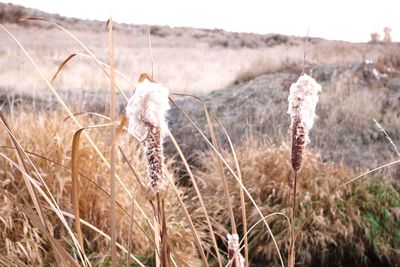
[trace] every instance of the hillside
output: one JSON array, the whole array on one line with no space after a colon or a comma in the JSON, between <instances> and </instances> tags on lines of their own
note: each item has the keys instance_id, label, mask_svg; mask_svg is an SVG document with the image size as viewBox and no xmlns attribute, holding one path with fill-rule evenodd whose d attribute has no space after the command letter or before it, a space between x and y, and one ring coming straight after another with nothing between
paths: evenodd
<instances>
[{"instance_id":1,"label":"hillside","mask_svg":"<svg viewBox=\"0 0 400 267\"><path fill-rule=\"evenodd\" d=\"M220 30L211 30L187 28L172 28L165 26L150 26L152 55L150 51L146 25L138 25L116 24L115 46L117 67L135 81L142 72L152 72L151 54L154 59L154 77L161 83L167 86L174 92L202 94L240 82L247 81L261 74L269 73L301 65L304 48L304 38L274 34L260 35L256 34L227 32ZM46 75L51 76L62 62L72 53L84 52L82 48L64 33L47 23L37 21L19 22L20 17L42 17L60 24L77 36L99 59L107 61L108 55L108 46L105 22L81 20L54 15L23 7L0 3L0 20L18 39L32 55ZM359 44L310 38L306 63L309 68L323 64L333 64L341 66L371 60L376 61L386 50L384 44ZM0 31L1 48L0 53L4 59L1 63L0 79L5 81L2 85L2 91L11 89L17 93L41 91L45 86L14 42L4 31ZM90 90L104 90L109 84L93 62L80 56L69 63L63 74L54 82L58 89L74 90L84 88ZM132 90L122 79L118 83L127 90ZM15 79L7 79L10 75L14 77L25 77L16 83Z\"/></svg>"},{"instance_id":2,"label":"hillside","mask_svg":"<svg viewBox=\"0 0 400 267\"><path fill-rule=\"evenodd\" d=\"M311 74L321 83L323 89L317 109L317 118L315 126L311 133L311 146L321 157L326 162L344 163L353 168L373 168L396 158L396 152L373 119L377 120L391 138L394 144L400 144L400 80L398 74L394 77L390 77L387 73L378 72L380 76L374 76L375 66L363 63L345 67L321 65L310 70ZM249 139L268 140L278 144L282 142L290 143L288 131L290 120L287 112L287 100L290 84L298 78L299 71L288 70L269 74L262 75L248 82L221 90L216 90L204 97L204 101L209 108L209 112L218 118L226 129L235 145L239 145ZM208 146L197 131L179 111L174 109L171 116L171 126L179 143L185 151L206 151ZM203 107L198 100L188 97L174 99L196 120L204 131L208 133ZM225 148L229 148L224 132L216 126L219 139ZM400 174L399 170L392 169L392 174L398 178ZM193 138L199 141L193 143ZM192 162L198 162L195 157Z\"/></svg>"}]
</instances>

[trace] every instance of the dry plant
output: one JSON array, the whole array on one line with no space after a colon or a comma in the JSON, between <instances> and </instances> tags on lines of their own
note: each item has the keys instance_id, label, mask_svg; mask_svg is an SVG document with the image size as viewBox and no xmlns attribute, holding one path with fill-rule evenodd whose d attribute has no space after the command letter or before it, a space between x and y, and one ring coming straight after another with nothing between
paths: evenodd
<instances>
[{"instance_id":1,"label":"dry plant","mask_svg":"<svg viewBox=\"0 0 400 267\"><path fill-rule=\"evenodd\" d=\"M115 140L116 134L115 127L111 126L111 134L110 139L111 143L110 162L110 177L111 213L111 267L115 267L117 263L116 254L116 222L115 191L116 169L116 144ZM113 29L113 22L111 17L107 23L109 31L109 50L110 72L110 123L114 125L116 118L116 104L115 95L116 91L115 84L115 65L114 52Z\"/></svg>"},{"instance_id":2,"label":"dry plant","mask_svg":"<svg viewBox=\"0 0 400 267\"><path fill-rule=\"evenodd\" d=\"M321 90L321 86L311 77L305 74L299 77L296 83L292 84L290 88L290 93L288 98L289 102L289 106L288 113L291 118L290 130L292 139L291 164L294 175L292 190L293 190L292 200L291 223L291 243L288 258L288 266L291 267L295 266L295 234L296 201L297 185L298 175L302 165L305 146L310 142L309 137L309 132L313 125L316 116L315 111L318 100L318 94Z\"/></svg>"},{"instance_id":3,"label":"dry plant","mask_svg":"<svg viewBox=\"0 0 400 267\"><path fill-rule=\"evenodd\" d=\"M289 113L292 119L292 154L286 146L259 149L264 145L253 141L241 146L237 157L228 133L215 117L230 143L230 153L221 150L206 105L204 109L211 141L192 118L173 101L167 89L143 74L136 85L115 68L113 30L111 19L109 25L109 65L101 61L76 35L55 23L51 24L76 42L85 52L85 56L97 65L110 85L109 115L75 111L64 102L53 83L70 60L79 54L71 54L60 66L50 82L27 50L7 28L0 26L16 43L55 97L64 113L29 113L25 110L15 110L13 115L1 113L1 130L0 174L3 178L0 190L3 197L0 202L1 236L5 241L1 247L0 264L32 265L57 264L61 266L129 265L132 260L136 266L210 266L214 257L218 266L249 266L249 257L256 255L271 260L275 264L285 267L281 249L288 254L288 267L294 267L297 260L296 255L301 255L302 264L318 261L325 264L328 260L321 252L321 248L345 254L347 247L355 246L362 259L354 258L361 263L369 245L382 255L382 260L392 263L400 255L394 247L398 242L397 230L398 223L385 210L399 205L399 194L388 182L365 183L360 187L345 187L363 176L344 182L351 173L346 167L322 163L312 152L305 150L309 131L313 125L320 86L309 76L303 75L291 87ZM170 101L185 116L211 149L212 154L203 156L204 171L197 170L195 176L168 127L165 117ZM172 161L164 158L163 143L167 136L175 146L191 179L194 190L186 189L184 195L169 171ZM117 90L127 101L126 115L118 123L115 100ZM118 84L119 78L136 89L130 101ZM363 243L358 232L368 229L368 244ZM220 250L219 241L227 242L227 250ZM126 130L136 138L129 138L122 133ZM290 160L294 175L294 180L288 168ZM297 215L301 223L295 232ZM301 193L296 201L297 183ZM246 261L240 254L244 246ZM291 207L290 220L285 213ZM362 216L356 213L361 204ZM384 229L376 228L377 220ZM298 180L298 174L301 169L302 179ZM39 18L29 18L34 21L43 20ZM124 128L128 118L130 126ZM293 180L292 189L287 183ZM379 216L374 216L374 210L379 212ZM306 224L312 218L314 224ZM248 229L248 221L254 225Z\"/></svg>"},{"instance_id":4,"label":"dry plant","mask_svg":"<svg viewBox=\"0 0 400 267\"><path fill-rule=\"evenodd\" d=\"M384 52L381 54L376 63L376 67L381 73L385 73L396 78L400 71L400 58L399 53L395 50L398 50L396 46L392 44L393 45L388 44Z\"/></svg>"},{"instance_id":5,"label":"dry plant","mask_svg":"<svg viewBox=\"0 0 400 267\"><path fill-rule=\"evenodd\" d=\"M400 253L396 244L400 241L398 231L399 223L394 212L389 211L400 204L400 193L393 187L391 179L378 174L358 183L346 186L340 191L334 191L339 185L345 184L355 173L344 165L325 164L318 155L308 149L304 151L301 178L298 183L297 214L296 220L300 222L309 221L297 235L296 242L296 265L305 266L325 266L334 262L339 266L345 266L349 261L358 266L373 266L374 260L378 258L383 262L394 264ZM287 143L280 146L251 139L236 148L245 187L250 191L264 214L272 214L281 211L289 214L293 191L290 185L293 175L291 169L291 148ZM211 154L207 153L201 157L201 166L196 173L197 178L205 182L201 190L214 222L223 233L227 234L229 227L229 213L226 208L224 199L220 197L224 190L218 179L219 168L217 162L207 161ZM263 225L259 223L258 213L247 198L248 222L252 229L249 235L250 260L254 262L265 262L273 266L280 266L271 238ZM272 227L279 246L285 253L290 251L290 228L282 215L270 216L268 221ZM236 183L228 178L228 184L231 194L233 209L240 210L240 202ZM224 151L223 156L230 164L234 164L234 156L228 151ZM242 235L243 224L238 222L238 232ZM236 221L241 222L240 214L235 214Z\"/></svg>"},{"instance_id":6,"label":"dry plant","mask_svg":"<svg viewBox=\"0 0 400 267\"><path fill-rule=\"evenodd\" d=\"M76 129L70 120L63 123L64 115L58 113L50 114L42 113L34 115L21 111L19 115L15 116L10 123L10 128L17 132L16 139L23 140L24 150L34 154L29 154L36 167L42 175L59 205L62 210L72 212L71 198L72 186L69 163L72 151L70 143L73 138ZM107 167L103 165L87 141L83 138L79 145L80 180L79 185L80 194L79 205L82 228L86 253L93 264L107 262L108 258L109 240L104 234L110 232L110 223L104 218L110 218L110 205L109 182L105 178L109 172ZM44 262L54 262L54 257L46 239L42 236L42 232L31 224L29 218L14 205L19 202L26 196L26 190L22 189L19 195L16 188L24 188L21 173L2 158L1 165L1 174L4 179L4 189L13 194L13 199L2 199L2 210L1 217L9 222L6 227L2 228L2 238L9 249L2 247L0 251L8 251L8 256L20 255L20 259L31 265L38 265ZM131 189L139 206L135 206L135 212L133 216L132 239L130 245L135 255L141 255L141 261L146 265L151 265L154 250L149 222L138 209L142 209L149 219L154 210L147 203L147 195L138 182L132 175L129 167L119 155L117 162L118 173L124 173L122 180ZM172 194L167 194L166 212L171 243L185 266L199 266L198 252L192 243L192 236L186 221L182 220L183 214L176 195ZM117 200L116 220L119 226L117 235L119 244L126 248L128 244L129 217L127 213L130 205L130 198L121 188L117 187ZM137 141L122 137L120 143L130 163L135 170L141 183L145 183L146 171L144 159L140 152L140 147ZM46 208L46 225L51 226L56 236L63 237L65 233L57 218L51 209ZM100 147L101 151L108 152L107 140L100 128L90 130L92 138ZM7 133L1 130L1 140L9 141L2 143L2 153L13 159L15 155L15 150L7 137ZM80 120L84 125L103 124L103 119L84 115ZM92 229L94 227L103 231L100 235ZM207 240L204 233L199 233L203 240ZM72 227L72 217L67 218ZM202 243L207 249L208 243ZM27 131L17 131L23 128ZM13 214L11 218L6 214ZM168 161L167 167L171 165ZM66 241L65 246L69 247Z\"/></svg>"},{"instance_id":7,"label":"dry plant","mask_svg":"<svg viewBox=\"0 0 400 267\"><path fill-rule=\"evenodd\" d=\"M154 232L154 226L158 226L156 225L152 225L152 223L151 223L146 215L144 208L137 202L137 199L133 199L135 205L139 210L142 217L145 221L145 223L146 227L144 227L139 224L136 225L138 225L140 230L144 233L147 238L149 238L150 243L152 244L157 240L153 240L148 236L150 236L146 231L145 229L149 226L148 230ZM83 132L88 141L89 141L90 145L94 147L95 151L100 157L101 161L99 163L102 161L104 162L106 166L104 167L108 168L113 167L109 164L108 163L108 159L104 156L105 154L101 150L94 140L84 131L85 132ZM73 122L83 129L82 126L81 122L78 121L76 117L60 98L58 98L58 99L63 107L67 112L70 116ZM57 93L54 89L52 85L48 82L40 72L37 66L29 55L23 48L19 43L18 43L28 58L39 72L40 74L48 85L50 89L57 97L59 97ZM185 256L185 258L180 260L181 256L179 256L179 250L174 249L173 252L176 263L174 264L181 264L181 262L188 262L193 261L193 258L189 258ZM132 198L132 193L126 189L129 188L126 186L124 181L122 181L120 177L115 174L115 176L120 184L122 185L123 190L127 195L128 193L129 198ZM95 229L98 232L102 233L106 238L110 238L110 237L90 223L81 220L81 223L84 223L87 227L88 225L91 229ZM178 199L181 199L181 196L178 189L177 191L175 187L175 195ZM175 238L171 237L168 242L168 246L173 246L174 239ZM131 254L130 257L132 257L136 262L137 263L142 266L143 264L135 257ZM116 245L121 249L126 252L128 250L124 248L124 247L117 243ZM173 202L171 202L165 205L169 208L172 206L174 207ZM103 127L107 126L109 127L109 126L113 127L114 123L109 123L105 125L104 124ZM202 251L203 249L203 245L205 244L200 243L200 247L198 248ZM67 214L67 216L71 216L73 218L74 216L70 214L64 212L61 214ZM96 59L93 54L92 55L89 51L89 55L93 57L95 61ZM80 154L76 153L74 154L82 155L82 148L80 148ZM170 221L169 226L169 228L174 225ZM78 133L82 132L82 130L78 130L74 135ZM99 180L94 183L100 187L98 188L102 188L98 185ZM6 159L12 163L12 160L7 157ZM68 34L69 34L69 32L60 27L63 30ZM113 265L114 263L115 265L115 261L111 260ZM180 200L180 204L185 204ZM63 256L68 255L63 252ZM113 79L111 74L111 76L111 82ZM198 233L195 233L196 236L198 236ZM192 230L194 230L193 225L192 226ZM94 126L97 127L102 127L102 126ZM73 34L71 37L75 38L74 37ZM93 159L93 156L89 158ZM174 214L179 214L175 212L174 212ZM10 34L10 36L15 37ZM89 261L87 263L90 265ZM93 164L88 164L91 165L95 165ZM111 64L111 68L112 70L112 66ZM88 128L92 128L94 127L90 127ZM82 250L83 252L83 248L81 248ZM63 262L62 260L61 258L61 262ZM64 262L66 262L65 260L64 258ZM98 59L97 62L99 62ZM34 167L33 163L32 164ZM95 173L97 172L92 172ZM68 261L70 260L69 258ZM191 265L193 264L188 264Z\"/></svg>"},{"instance_id":8,"label":"dry plant","mask_svg":"<svg viewBox=\"0 0 400 267\"><path fill-rule=\"evenodd\" d=\"M156 246L156 266L163 266L167 267L171 266L170 257L170 249L168 243L167 223L165 219L164 198L168 182L166 178L163 174L164 158L162 145L165 137L168 132L168 126L165 117L169 107L168 99L169 91L168 89L150 80L147 76L143 75L140 78L134 94L127 104L126 113L129 120L129 132L140 140L143 140L145 154L147 162L147 170L149 181L147 187L149 198L155 201L154 214L156 229L160 232L155 234ZM161 240L161 244L159 245L157 238ZM159 261L158 252L161 258Z\"/></svg>"}]
</instances>

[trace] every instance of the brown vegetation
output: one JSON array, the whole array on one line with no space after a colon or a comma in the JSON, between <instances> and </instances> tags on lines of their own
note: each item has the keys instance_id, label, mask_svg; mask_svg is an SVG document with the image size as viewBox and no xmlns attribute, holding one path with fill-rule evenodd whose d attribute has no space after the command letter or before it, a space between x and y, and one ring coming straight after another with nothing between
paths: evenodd
<instances>
[{"instance_id":1,"label":"brown vegetation","mask_svg":"<svg viewBox=\"0 0 400 267\"><path fill-rule=\"evenodd\" d=\"M288 139L287 99L289 86L299 77L304 39L275 34L263 35L234 33L212 30L151 26L155 79L175 92L189 92L200 95L220 87L204 97L206 105L187 96L170 95L170 104L177 104L169 116L171 134L166 142L166 159L158 152L156 161L156 176L169 179L163 202L153 202L146 190L146 152L138 141L124 133L122 113L135 84L117 73L116 80L111 67L111 84L116 83L122 90L117 96L117 105L109 105L107 68L98 67L93 57L108 58L109 49L103 22L92 22L60 17L16 6L0 4L0 22L7 26L0 31L1 48L0 99L1 111L0 138L0 240L0 265L115 265L108 250L115 245L110 233L116 229L118 265L160 266L159 259L170 266L225 266L230 258L237 266L241 260L237 254L247 250L253 264L285 265L289 246L289 227L286 219L289 213L292 177ZM317 111L319 117L311 134L312 146L302 152L302 167L299 175L295 225L297 230L308 219L301 231L297 232L296 263L300 265L319 266L334 262L338 265L377 266L397 266L400 255L399 188L393 178L398 177L398 161L392 161L393 167L336 191L338 187L363 169L373 167L393 159L392 144L397 144L400 136L398 45L394 44L353 44L311 38L305 68L324 88ZM142 73L152 69L148 44L147 27L117 24L115 33L116 67L135 79ZM45 22L31 21L22 23L18 19L25 16L41 16L71 28L72 35L86 44L78 45L59 29ZM78 53L62 69L52 84L48 82L62 62L73 53ZM249 245L237 244L236 236L227 241L227 234L239 234L239 240L246 234L244 228L248 228ZM373 118L383 125L394 143L388 143L384 134L374 125ZM156 141L156 153L163 149L158 130L148 137ZM25 58L30 55L44 73L42 78ZM10 30L27 50L26 54L17 46L5 29ZM116 107L118 127L110 122L109 111ZM114 216L110 200L115 195L117 211ZM110 171L116 180L115 194L110 179ZM115 229L110 223L112 216L116 219Z\"/></svg>"},{"instance_id":2,"label":"brown vegetation","mask_svg":"<svg viewBox=\"0 0 400 267\"><path fill-rule=\"evenodd\" d=\"M65 116L60 113L43 113L29 114L22 111L12 117L8 117L11 129L31 159L38 172L44 179L52 194L62 210L72 213L71 198L72 186L70 165L72 138L77 129L70 120L63 122ZM2 184L1 188L10 194L10 198L3 195L0 202L1 209L0 216L2 223L0 227L1 239L5 241L0 243L1 258L6 255L12 258L18 257L24 264L33 265L55 262L55 256L48 245L48 241L30 221L18 207L17 203L26 208L31 207L21 174L9 161L2 157L0 164L0 173ZM79 205L81 219L109 234L110 226L109 221L110 211L108 170L88 142L82 138L80 145L80 155L79 159L80 169L79 188L80 194ZM117 168L123 182L130 190L141 207L149 217L153 210L147 203L147 196L137 179L146 184L146 170L139 143L126 135L120 141L120 145L133 167L138 177L131 171L120 153L117 160ZM199 262L197 252L192 243L192 238L175 195L170 191L167 196L166 206L169 234L177 253L185 256L181 258L188 266L198 266ZM132 240L130 246L135 254L146 260L152 260L153 245L148 236L151 232L148 228L148 223L136 206L133 217ZM85 247L90 260L94 263L101 263L106 261L108 256L109 240L95 232L91 228L82 225ZM131 208L130 198L122 188L117 187L117 206L118 240L124 247L128 247L129 216ZM64 239L66 232L52 209L43 201L46 217L45 221L51 232L57 238ZM0 130L2 143L1 153L16 161L15 151L6 131ZM107 140L100 128L88 130L94 141L99 145L102 152L108 157ZM80 119L84 125L104 124L104 119L96 117L83 115ZM72 219L68 217L68 221L72 227ZM63 241L64 245L68 247L68 242ZM125 258L121 254L121 260Z\"/></svg>"},{"instance_id":3,"label":"brown vegetation","mask_svg":"<svg viewBox=\"0 0 400 267\"><path fill-rule=\"evenodd\" d=\"M331 261L335 262L334 266L375 266L379 261L386 266L398 266L397 260L400 255L398 226L399 222L389 208L399 206L399 192L391 184L392 179L379 175L354 184L336 193L326 201L326 196L338 186L353 177L354 173L344 165L336 165L325 163L311 151L305 151L302 170L299 174L297 226L305 219L321 200L324 204L317 209L311 221L300 234L296 246L297 264L303 266L330 266ZM282 211L289 214L292 174L290 166L290 146L285 144L278 146L253 140L249 140L236 149L242 172L243 182L257 202L264 215ZM223 200L219 196L223 194L223 189L220 183L217 163L208 161L209 155L202 155L201 170L196 173L199 180L204 181L202 190L212 217L220 230L229 229L229 216ZM279 266L274 247L268 234L262 224L258 224L249 237L251 255L254 261L274 262L273 266ZM285 256L289 247L289 232L287 222L283 216L277 215L268 219L280 246ZM228 181L234 210L240 210L240 204L237 185L232 179ZM249 201L247 201L249 227L256 224L260 219ZM233 155L227 151L224 156L230 164L234 164ZM239 229L242 225L239 211L236 218Z\"/></svg>"}]
</instances>

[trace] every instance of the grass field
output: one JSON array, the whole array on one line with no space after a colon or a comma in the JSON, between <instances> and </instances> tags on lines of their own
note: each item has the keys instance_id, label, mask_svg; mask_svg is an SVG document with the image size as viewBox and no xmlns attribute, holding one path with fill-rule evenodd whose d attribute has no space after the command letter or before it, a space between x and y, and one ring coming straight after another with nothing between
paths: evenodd
<instances>
[{"instance_id":1,"label":"grass field","mask_svg":"<svg viewBox=\"0 0 400 267\"><path fill-rule=\"evenodd\" d=\"M0 113L0 241L0 266L241 266L239 254L243 255L247 266L399 266L400 248L400 196L398 159L394 148L400 135L397 82L400 69L399 44L356 44L310 38L305 69L313 74L323 86L316 114L322 118L311 131L311 143L302 153L302 164L297 185L297 204L293 205L293 178L290 136L285 134L290 118L286 113L289 88L302 72L304 38L283 36L228 33L222 31L151 26L151 50L146 26L115 25L114 32L105 29L105 23L75 20L15 7L15 14L47 17L63 25L71 35L46 22L36 21L17 23L8 6L1 4L3 26L0 30ZM157 123L147 102L132 121L141 120L147 131L143 138L128 133L124 107L138 85L144 83L142 73L153 73L155 81L171 89L169 105L174 109L167 118L172 126L178 112L183 120L166 132L163 144L162 127ZM243 94L264 74L275 75L281 91L271 94L269 104L249 103L254 110L262 109L265 119L249 121L235 108L255 96ZM207 99L210 108L187 116L188 104L177 107L173 93L189 93ZM375 118L387 128L393 144L371 130L370 121ZM255 134L237 135L245 127L253 130L271 128L275 134L268 137ZM155 194L148 186L158 178L166 181L167 186ZM55 80L51 79L63 61L73 53L80 53L64 65ZM219 110L216 104L230 103L223 111L226 118L212 118ZM371 165L362 165L364 158L379 168L370 172ZM293 233L297 236L294 252L290 250ZM382 162L379 154L392 155L391 160ZM358 157L353 162L339 161L341 157ZM98 66L93 56L112 67ZM285 102L272 106L283 93ZM356 148L361 141L365 143L366 149ZM116 55L112 56L110 45L114 45ZM233 131L224 132L223 124ZM239 240L235 240L230 234L238 234ZM333 73L331 78L324 78L326 73ZM378 146L369 145L384 139ZM366 64L365 60L372 60L374 65ZM153 148L151 140L159 141ZM126 80L115 69L125 74ZM233 146L229 143L232 133ZM116 94L117 104L112 101Z\"/></svg>"}]
</instances>

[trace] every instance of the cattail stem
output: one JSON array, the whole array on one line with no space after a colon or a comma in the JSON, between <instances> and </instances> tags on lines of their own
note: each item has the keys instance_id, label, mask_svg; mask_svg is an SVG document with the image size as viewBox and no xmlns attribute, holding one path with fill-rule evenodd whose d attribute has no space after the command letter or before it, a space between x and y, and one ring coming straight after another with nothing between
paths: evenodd
<instances>
[{"instance_id":1,"label":"cattail stem","mask_svg":"<svg viewBox=\"0 0 400 267\"><path fill-rule=\"evenodd\" d=\"M296 202L297 186L298 172L294 170L294 175L292 192L293 192L292 198L291 217L290 215L291 221L291 233L289 253L289 262L288 267L293 267L295 264L295 222L296 206Z\"/></svg>"},{"instance_id":2,"label":"cattail stem","mask_svg":"<svg viewBox=\"0 0 400 267\"><path fill-rule=\"evenodd\" d=\"M111 148L110 171L110 186L111 204L110 202L111 210L111 266L113 267L117 265L116 247L117 231L116 219L115 196L115 185L116 171L115 167L116 163L116 146L114 141L116 133L115 131L115 127L111 127ZM115 95L115 63L114 54L113 31L113 22L111 17L108 22L109 30L109 34L110 56L109 54L110 62L110 85L111 89L110 94L110 119L112 123L115 121L116 112L115 111L116 100Z\"/></svg>"},{"instance_id":3,"label":"cattail stem","mask_svg":"<svg viewBox=\"0 0 400 267\"><path fill-rule=\"evenodd\" d=\"M149 182L147 187L149 195L148 196L153 207L154 212L155 230L156 262L156 266L168 267L171 266L170 251L164 206L164 195L168 182L163 175L163 162L164 160L162 142L168 131L168 127L165 116L169 108L168 97L169 93L168 89L156 83L146 75L141 75L135 93L130 99L126 108L126 113L129 120L128 132L143 140L144 149L144 153L147 163L147 173Z\"/></svg>"},{"instance_id":4,"label":"cattail stem","mask_svg":"<svg viewBox=\"0 0 400 267\"><path fill-rule=\"evenodd\" d=\"M293 187L292 204L292 214L291 212L292 227L293 233L295 228L294 226L294 223L296 211L296 202L297 186L298 172L295 172L294 175Z\"/></svg>"},{"instance_id":5,"label":"cattail stem","mask_svg":"<svg viewBox=\"0 0 400 267\"><path fill-rule=\"evenodd\" d=\"M161 263L160 259L161 255L160 250L160 231L161 233L159 222L158 209L156 205L150 201L151 205L152 203L154 218L154 230L155 256L155 267L161 267Z\"/></svg>"},{"instance_id":6,"label":"cattail stem","mask_svg":"<svg viewBox=\"0 0 400 267\"><path fill-rule=\"evenodd\" d=\"M318 100L318 94L321 90L321 86L311 77L303 73L296 82L290 86L290 93L288 98L289 102L289 106L288 113L291 117L291 124L290 128L292 137L291 163L294 174L293 185L293 192L291 210L291 221L290 242L288 256L288 267L294 267L295 263L295 244L296 240L295 235L295 224L296 204L297 182L298 174L301 168L303 160L303 154L307 143L309 143L309 132L313 125L316 116L315 111ZM303 67L303 71L304 73L304 69L305 55L304 54Z\"/></svg>"},{"instance_id":7,"label":"cattail stem","mask_svg":"<svg viewBox=\"0 0 400 267\"><path fill-rule=\"evenodd\" d=\"M127 255L126 262L125 266L128 267L130 266L130 260L131 248L132 238L133 224L133 220L135 203L135 199L133 194L132 192L131 204L129 218L128 238L128 242Z\"/></svg>"},{"instance_id":8,"label":"cattail stem","mask_svg":"<svg viewBox=\"0 0 400 267\"><path fill-rule=\"evenodd\" d=\"M157 197L157 201L159 221L161 227L160 231L161 243L161 266L164 267L169 267L171 266L170 257L170 250L169 246L167 229L165 213L164 202L164 198L160 199L160 195L158 192Z\"/></svg>"}]
</instances>

